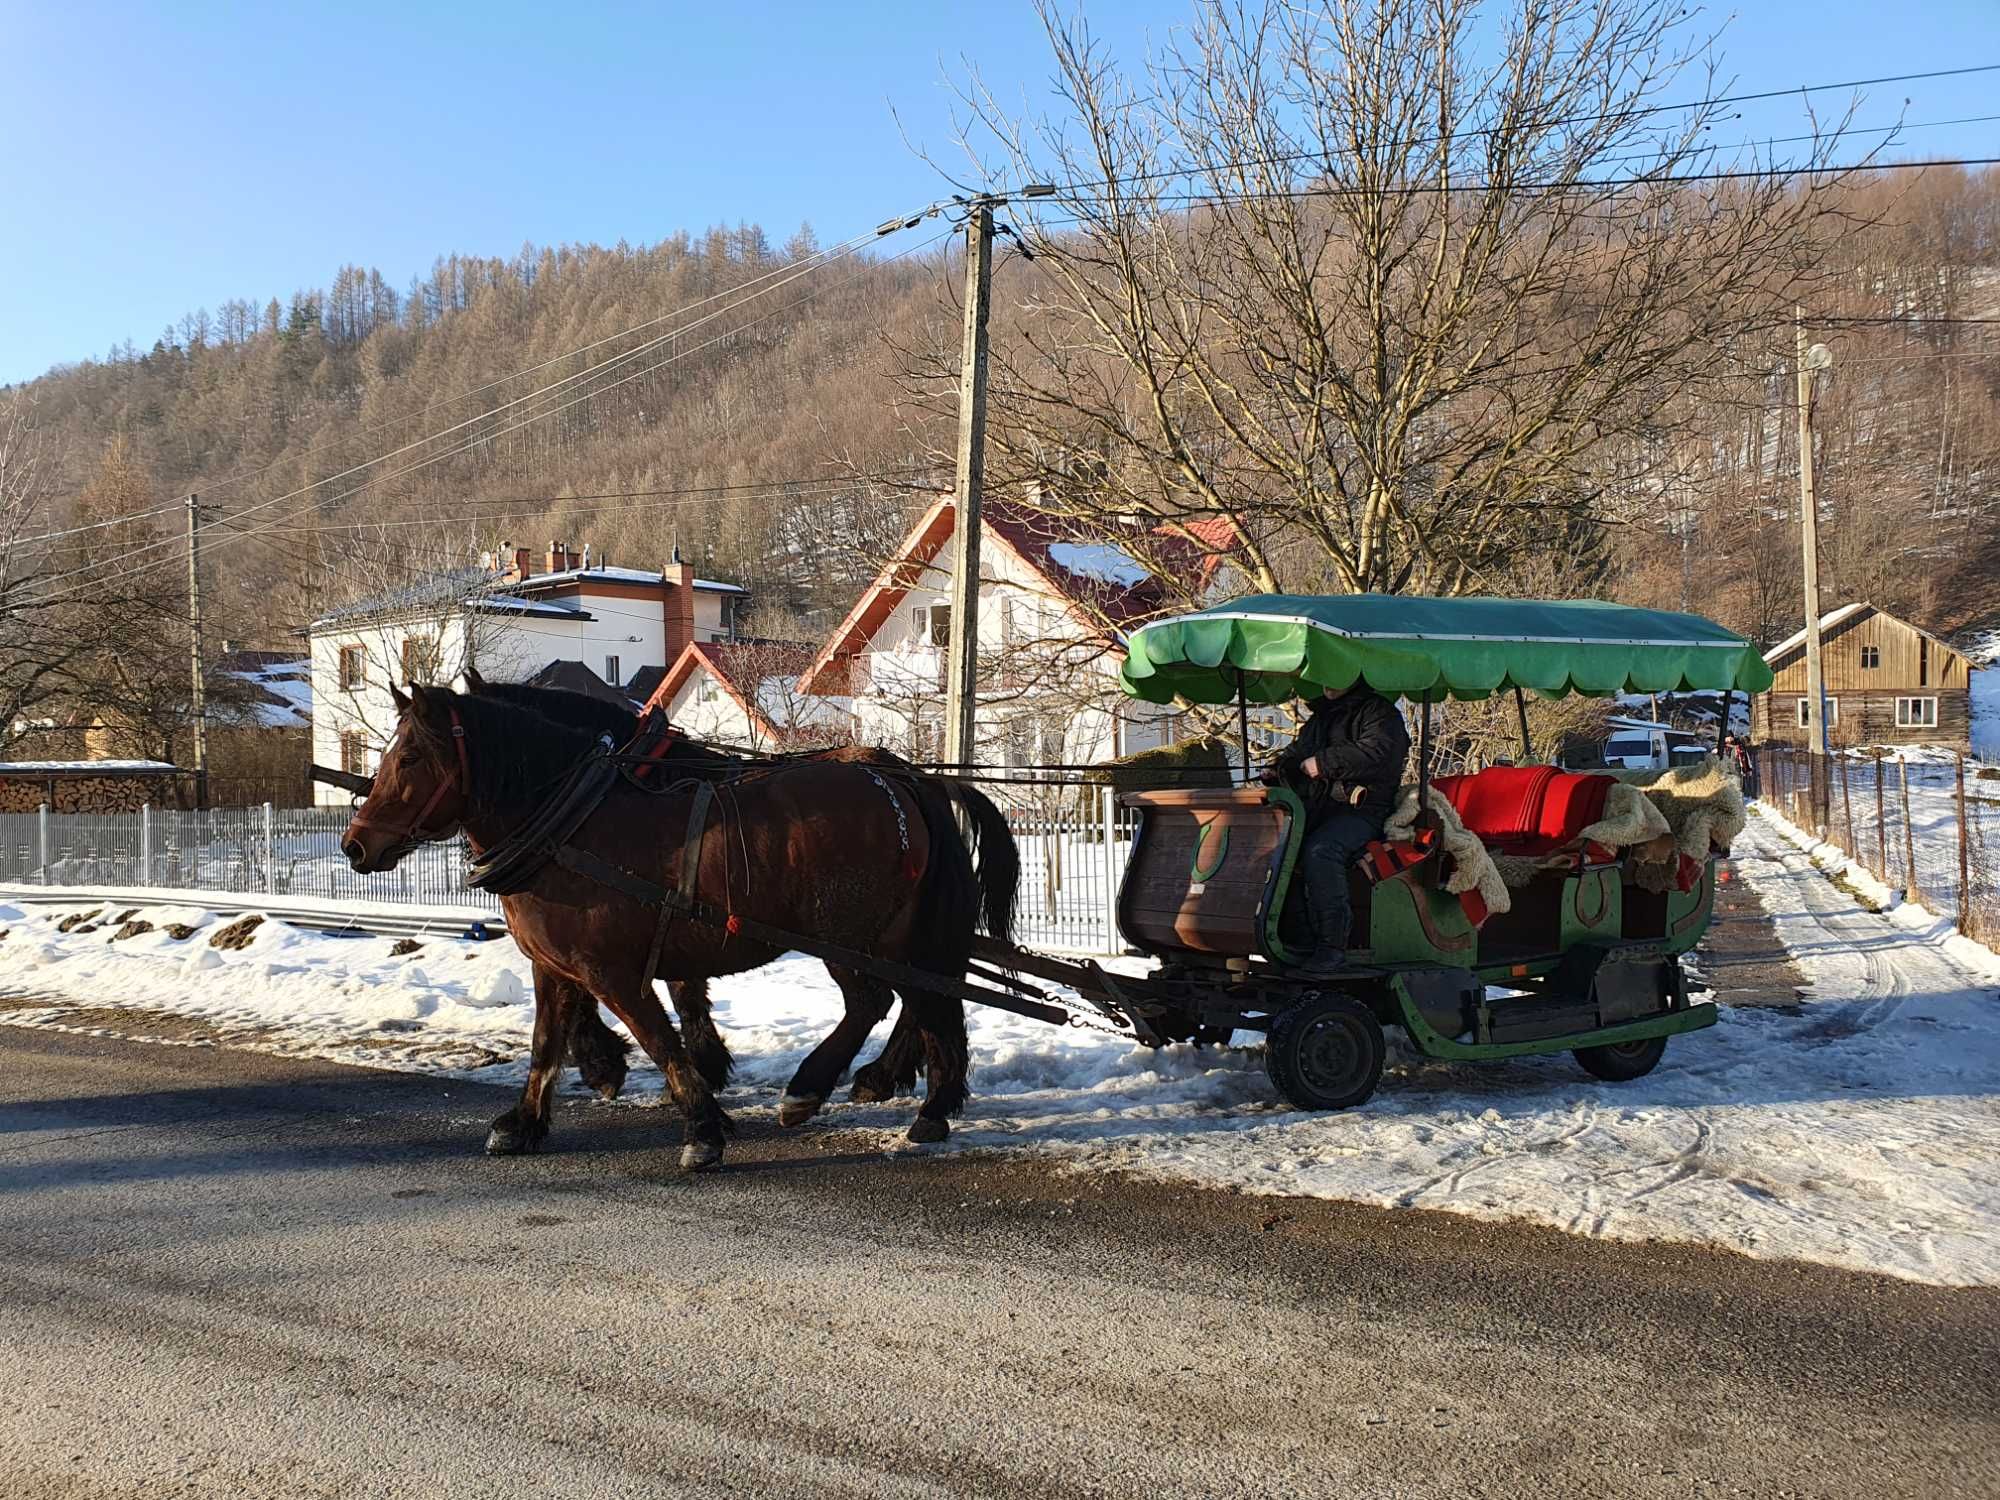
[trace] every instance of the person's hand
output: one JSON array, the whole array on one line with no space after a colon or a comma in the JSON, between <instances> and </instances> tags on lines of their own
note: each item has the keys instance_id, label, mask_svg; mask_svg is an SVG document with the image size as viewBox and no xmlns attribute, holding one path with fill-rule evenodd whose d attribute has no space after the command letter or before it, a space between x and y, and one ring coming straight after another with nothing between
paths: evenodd
<instances>
[{"instance_id":1,"label":"person's hand","mask_svg":"<svg viewBox=\"0 0 2000 1500\"><path fill-rule=\"evenodd\" d=\"M1262 768L1257 772L1256 780L1262 784L1273 785L1280 783L1282 779L1282 771L1274 764Z\"/></svg>"},{"instance_id":2,"label":"person's hand","mask_svg":"<svg viewBox=\"0 0 2000 1500\"><path fill-rule=\"evenodd\" d=\"M1317 756L1312 756L1303 761L1300 768L1303 775L1309 779L1316 779L1320 773L1319 762Z\"/></svg>"}]
</instances>

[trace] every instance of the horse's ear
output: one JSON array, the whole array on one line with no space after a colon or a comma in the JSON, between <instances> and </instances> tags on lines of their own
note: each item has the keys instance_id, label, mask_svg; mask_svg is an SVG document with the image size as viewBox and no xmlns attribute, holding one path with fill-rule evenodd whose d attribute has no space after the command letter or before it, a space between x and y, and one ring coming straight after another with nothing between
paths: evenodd
<instances>
[{"instance_id":1,"label":"horse's ear","mask_svg":"<svg viewBox=\"0 0 2000 1500\"><path fill-rule=\"evenodd\" d=\"M412 706L412 699L406 695L392 682L390 688L393 703L399 715L407 716Z\"/></svg>"},{"instance_id":2,"label":"horse's ear","mask_svg":"<svg viewBox=\"0 0 2000 1500\"><path fill-rule=\"evenodd\" d=\"M476 667L468 663L464 671L464 676L468 692L476 694L485 691L486 683Z\"/></svg>"}]
</instances>

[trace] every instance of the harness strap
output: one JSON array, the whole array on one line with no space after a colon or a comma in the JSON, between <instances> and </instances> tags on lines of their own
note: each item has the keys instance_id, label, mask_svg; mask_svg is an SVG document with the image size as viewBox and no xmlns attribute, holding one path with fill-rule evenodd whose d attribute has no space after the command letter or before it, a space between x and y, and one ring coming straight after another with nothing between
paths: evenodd
<instances>
[{"instance_id":1,"label":"harness strap","mask_svg":"<svg viewBox=\"0 0 2000 1500\"><path fill-rule=\"evenodd\" d=\"M678 893L683 902L692 903L696 898L700 861L710 808L716 796L713 783L703 780L696 783L687 822L678 888Z\"/></svg>"}]
</instances>

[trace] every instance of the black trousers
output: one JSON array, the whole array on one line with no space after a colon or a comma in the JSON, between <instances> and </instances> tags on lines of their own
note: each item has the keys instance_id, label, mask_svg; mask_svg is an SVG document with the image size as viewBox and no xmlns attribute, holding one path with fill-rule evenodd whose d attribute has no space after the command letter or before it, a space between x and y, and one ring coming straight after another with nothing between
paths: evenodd
<instances>
[{"instance_id":1,"label":"black trousers","mask_svg":"<svg viewBox=\"0 0 2000 1500\"><path fill-rule=\"evenodd\" d=\"M1344 950L1348 945L1354 918L1348 882L1349 871L1368 842L1380 837L1382 822L1345 808L1330 814L1324 822L1308 831L1302 844L1300 860L1315 946L1322 951Z\"/></svg>"}]
</instances>

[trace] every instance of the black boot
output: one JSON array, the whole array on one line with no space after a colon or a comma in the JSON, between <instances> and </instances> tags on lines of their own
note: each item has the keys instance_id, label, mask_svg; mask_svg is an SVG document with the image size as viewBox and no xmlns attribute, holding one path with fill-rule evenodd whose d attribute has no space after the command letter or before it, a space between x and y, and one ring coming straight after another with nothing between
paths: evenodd
<instances>
[{"instance_id":1,"label":"black boot","mask_svg":"<svg viewBox=\"0 0 2000 1500\"><path fill-rule=\"evenodd\" d=\"M1326 850L1308 849L1304 867L1308 912L1314 940L1314 949L1292 968L1299 977L1310 979L1325 979L1339 976L1347 964L1347 946L1352 926L1352 905L1347 887L1348 863L1345 849Z\"/></svg>"}]
</instances>

